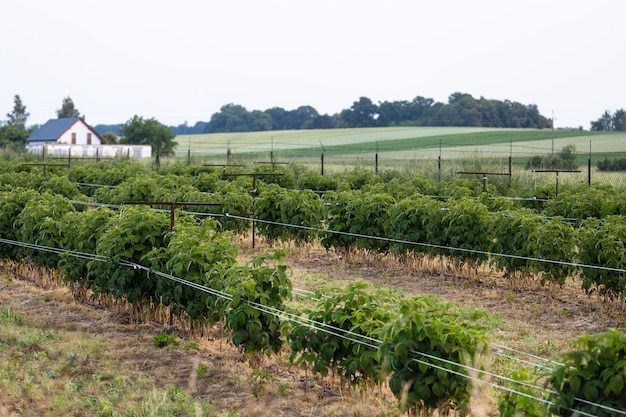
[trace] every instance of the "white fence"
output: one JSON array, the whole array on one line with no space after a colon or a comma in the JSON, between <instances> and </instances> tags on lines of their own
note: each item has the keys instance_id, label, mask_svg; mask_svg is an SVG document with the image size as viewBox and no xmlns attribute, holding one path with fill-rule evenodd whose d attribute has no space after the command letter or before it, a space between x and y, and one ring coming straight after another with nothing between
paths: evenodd
<instances>
[{"instance_id":1,"label":"white fence","mask_svg":"<svg viewBox=\"0 0 626 417\"><path fill-rule=\"evenodd\" d=\"M44 153L47 156L59 156L76 157L111 158L118 157L141 158L151 158L152 154L150 145L78 145L56 144L46 144L44 145L28 145L27 149L30 152L40 154Z\"/></svg>"}]
</instances>

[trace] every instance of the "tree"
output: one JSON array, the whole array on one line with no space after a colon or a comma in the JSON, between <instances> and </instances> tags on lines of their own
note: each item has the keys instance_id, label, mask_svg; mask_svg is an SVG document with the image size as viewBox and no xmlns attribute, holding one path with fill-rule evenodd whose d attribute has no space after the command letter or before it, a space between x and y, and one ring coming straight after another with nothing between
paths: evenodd
<instances>
[{"instance_id":1,"label":"tree","mask_svg":"<svg viewBox=\"0 0 626 417\"><path fill-rule=\"evenodd\" d=\"M220 108L220 112L213 114L206 128L205 133L234 132L240 132L251 131L248 125L249 113L245 107L231 103L225 105Z\"/></svg>"},{"instance_id":2,"label":"tree","mask_svg":"<svg viewBox=\"0 0 626 417\"><path fill-rule=\"evenodd\" d=\"M618 131L625 131L626 129L626 111L623 109L618 109L620 110L616 110L612 118L612 124L613 130Z\"/></svg>"},{"instance_id":3,"label":"tree","mask_svg":"<svg viewBox=\"0 0 626 417\"><path fill-rule=\"evenodd\" d=\"M62 107L56 111L58 118L67 118L80 117L80 112L75 107L74 103L69 96L64 98L62 103Z\"/></svg>"},{"instance_id":4,"label":"tree","mask_svg":"<svg viewBox=\"0 0 626 417\"><path fill-rule=\"evenodd\" d=\"M21 99L19 95L14 95L14 107L12 112L7 114L8 121L6 122L10 125L25 128L27 120L30 115L26 110L26 106L24 106Z\"/></svg>"},{"instance_id":5,"label":"tree","mask_svg":"<svg viewBox=\"0 0 626 417\"><path fill-rule=\"evenodd\" d=\"M296 129L310 129L314 121L319 115L318 111L314 107L307 105L301 106L294 110L289 113L293 114L294 119L297 126Z\"/></svg>"},{"instance_id":6,"label":"tree","mask_svg":"<svg viewBox=\"0 0 626 417\"><path fill-rule=\"evenodd\" d=\"M7 114L8 121L4 124L0 122L0 147L9 147L16 150L24 149L23 148L26 141L31 132L25 126L29 115L26 111L26 106L24 106L19 95L14 95L14 106L13 111Z\"/></svg>"},{"instance_id":7,"label":"tree","mask_svg":"<svg viewBox=\"0 0 626 417\"><path fill-rule=\"evenodd\" d=\"M118 139L117 135L113 132L107 132L102 135L101 134L102 144L116 144L118 140Z\"/></svg>"},{"instance_id":8,"label":"tree","mask_svg":"<svg viewBox=\"0 0 626 417\"><path fill-rule=\"evenodd\" d=\"M386 101L378 104L379 116L376 123L381 127L397 125L417 119L418 117L413 118L413 103L408 101L394 101L392 102Z\"/></svg>"},{"instance_id":9,"label":"tree","mask_svg":"<svg viewBox=\"0 0 626 417\"><path fill-rule=\"evenodd\" d=\"M574 144L564 146L556 155L543 155L545 156L537 155L533 156L526 162L526 169L560 169L575 170L578 166L576 148Z\"/></svg>"},{"instance_id":10,"label":"tree","mask_svg":"<svg viewBox=\"0 0 626 417\"><path fill-rule=\"evenodd\" d=\"M335 128L336 126L336 122L333 117L327 114L326 114L316 117L313 121L311 127L313 129L328 129Z\"/></svg>"},{"instance_id":11,"label":"tree","mask_svg":"<svg viewBox=\"0 0 626 417\"><path fill-rule=\"evenodd\" d=\"M594 121L591 122L591 130L598 131L608 131L612 130L612 119L611 115L608 110L604 112L604 113L598 120Z\"/></svg>"},{"instance_id":12,"label":"tree","mask_svg":"<svg viewBox=\"0 0 626 417\"><path fill-rule=\"evenodd\" d=\"M17 150L23 149L27 139L31 132L22 126L15 125L9 124L0 125L0 148L8 147L12 149Z\"/></svg>"},{"instance_id":13,"label":"tree","mask_svg":"<svg viewBox=\"0 0 626 417\"><path fill-rule=\"evenodd\" d=\"M377 105L372 102L368 97L360 97L358 101L354 102L351 108L344 110L339 114L342 121L342 125L346 127L370 127L375 126L379 115L379 110Z\"/></svg>"},{"instance_id":14,"label":"tree","mask_svg":"<svg viewBox=\"0 0 626 417\"><path fill-rule=\"evenodd\" d=\"M135 115L124 124L121 129L121 133L120 144L132 144L151 145L153 154L157 152L157 145L159 148L159 154L162 156L174 155L174 150L177 144L174 140L175 136L170 128L162 124L153 118L145 120L141 117Z\"/></svg>"},{"instance_id":15,"label":"tree","mask_svg":"<svg viewBox=\"0 0 626 417\"><path fill-rule=\"evenodd\" d=\"M254 110L248 114L248 124L250 131L267 131L272 129L272 119L270 115L264 112L258 110Z\"/></svg>"},{"instance_id":16,"label":"tree","mask_svg":"<svg viewBox=\"0 0 626 417\"><path fill-rule=\"evenodd\" d=\"M286 115L287 113L285 109L280 107L273 107L264 111L271 117L272 123L272 130L282 130L287 129L286 124Z\"/></svg>"}]
</instances>

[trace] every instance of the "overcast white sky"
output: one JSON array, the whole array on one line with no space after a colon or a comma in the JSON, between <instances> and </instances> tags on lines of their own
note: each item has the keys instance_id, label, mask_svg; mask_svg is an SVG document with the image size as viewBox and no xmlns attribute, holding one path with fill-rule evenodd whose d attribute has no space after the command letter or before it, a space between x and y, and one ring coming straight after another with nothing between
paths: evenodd
<instances>
[{"instance_id":1,"label":"overcast white sky","mask_svg":"<svg viewBox=\"0 0 626 417\"><path fill-rule=\"evenodd\" d=\"M279 0L115 0L101 1L67 0L19 0L0 3L0 121L12 110L14 94L19 94L30 113L29 124L41 124L56 115L64 97L69 96L90 124L124 123L134 115L156 119L168 125L206 121L225 104L234 103L255 111L277 106L290 110L309 104L322 113L333 114L351 106L362 95L378 101L410 100L419 95L444 102L453 91L485 98L536 104L543 115L556 118L555 126L588 126L606 110L626 109L626 1L616 0Z\"/></svg>"}]
</instances>

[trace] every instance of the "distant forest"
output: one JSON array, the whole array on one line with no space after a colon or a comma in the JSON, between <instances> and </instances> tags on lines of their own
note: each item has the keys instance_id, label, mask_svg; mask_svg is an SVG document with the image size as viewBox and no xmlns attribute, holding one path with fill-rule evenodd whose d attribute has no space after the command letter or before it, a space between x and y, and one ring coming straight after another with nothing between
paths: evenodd
<instances>
[{"instance_id":1,"label":"distant forest","mask_svg":"<svg viewBox=\"0 0 626 417\"><path fill-rule=\"evenodd\" d=\"M250 111L238 104L226 104L206 122L198 122L192 126L185 124L177 126L169 126L175 135L227 132L236 132L284 130L408 126L456 126L479 127L524 128L550 128L552 121L540 114L536 104L526 105L517 102L493 100L483 98L477 99L468 94L458 92L449 96L448 103L436 102L432 99L419 96L409 101L386 101L376 104L366 97L362 97L353 103L351 107L333 115L321 114L312 106L301 106L294 110L286 110L280 107L274 107L263 111L257 110ZM116 125L97 125L93 128L100 134L112 132L118 135L122 124Z\"/></svg>"}]
</instances>

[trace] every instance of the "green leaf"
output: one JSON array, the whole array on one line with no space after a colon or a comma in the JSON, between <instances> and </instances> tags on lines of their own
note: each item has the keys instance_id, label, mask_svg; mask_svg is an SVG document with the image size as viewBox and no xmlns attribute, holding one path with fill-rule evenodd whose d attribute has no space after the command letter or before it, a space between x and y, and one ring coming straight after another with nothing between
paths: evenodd
<instances>
[{"instance_id":1,"label":"green leaf","mask_svg":"<svg viewBox=\"0 0 626 417\"><path fill-rule=\"evenodd\" d=\"M622 392L624 388L624 375L622 374L615 374L610 380L607 387L609 391L612 391L615 395L619 396L622 395Z\"/></svg>"},{"instance_id":2,"label":"green leaf","mask_svg":"<svg viewBox=\"0 0 626 417\"><path fill-rule=\"evenodd\" d=\"M596 401L598 397L598 390L595 381L587 381L583 388L584 398L590 401Z\"/></svg>"}]
</instances>

